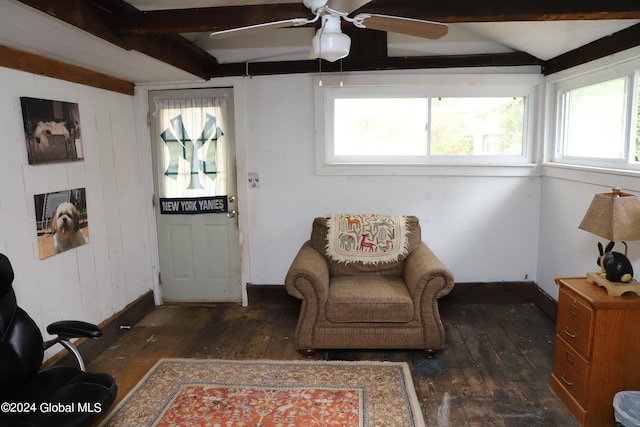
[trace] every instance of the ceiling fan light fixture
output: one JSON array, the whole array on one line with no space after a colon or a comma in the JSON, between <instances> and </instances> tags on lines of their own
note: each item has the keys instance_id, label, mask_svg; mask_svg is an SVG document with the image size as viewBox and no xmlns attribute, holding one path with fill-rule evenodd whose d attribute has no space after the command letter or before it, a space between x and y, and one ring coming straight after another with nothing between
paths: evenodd
<instances>
[{"instance_id":1,"label":"ceiling fan light fixture","mask_svg":"<svg viewBox=\"0 0 640 427\"><path fill-rule=\"evenodd\" d=\"M316 55L317 56L330 62L334 62L347 56L350 50L351 39L346 35L342 33L332 33L322 32L322 30L318 30L318 31L312 40L313 49Z\"/></svg>"},{"instance_id":2,"label":"ceiling fan light fixture","mask_svg":"<svg viewBox=\"0 0 640 427\"><path fill-rule=\"evenodd\" d=\"M215 31L210 34L211 38L220 38L253 33L269 29L292 27L297 27L314 23L321 19L321 28L317 31L312 40L312 54L316 57L327 61L334 62L349 55L351 43L350 37L341 31L341 21L345 20L357 28L405 34L412 36L435 40L440 38L447 34L448 28L446 24L419 19L398 16L367 13L360 13L352 17L348 16L374 0L302 0L303 5L311 10L315 18L295 18L276 21L276 20ZM248 20L253 21L253 17Z\"/></svg>"},{"instance_id":3,"label":"ceiling fan light fixture","mask_svg":"<svg viewBox=\"0 0 640 427\"><path fill-rule=\"evenodd\" d=\"M350 37L342 33L340 27L340 18L332 16L323 16L323 25L316 33L312 40L312 46L316 56L331 62L334 62L345 57L349 54L351 42Z\"/></svg>"}]
</instances>

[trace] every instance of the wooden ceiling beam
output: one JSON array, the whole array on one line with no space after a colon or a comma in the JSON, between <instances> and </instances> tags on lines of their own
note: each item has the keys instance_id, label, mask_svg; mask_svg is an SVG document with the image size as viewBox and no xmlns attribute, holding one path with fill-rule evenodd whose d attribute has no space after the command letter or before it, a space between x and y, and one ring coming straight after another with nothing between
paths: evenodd
<instances>
[{"instance_id":1,"label":"wooden ceiling beam","mask_svg":"<svg viewBox=\"0 0 640 427\"><path fill-rule=\"evenodd\" d=\"M477 22L541 21L572 20L631 19L640 19L640 10L637 0L609 0L605 2L598 0L565 1L551 0L522 1L504 0L446 0L428 2L409 0L375 0L362 8L362 12L386 14L391 11L397 15L448 23Z\"/></svg>"},{"instance_id":2,"label":"wooden ceiling beam","mask_svg":"<svg viewBox=\"0 0 640 427\"><path fill-rule=\"evenodd\" d=\"M258 62L219 64L218 74L211 77L236 76L252 76L282 74L351 72L375 70L399 70L451 68L486 67L519 66L528 65L541 66L543 61L523 52L516 52L512 53L455 55L424 56L418 57L348 57L341 61L329 62L322 60L321 66L318 60Z\"/></svg>"},{"instance_id":3,"label":"wooden ceiling beam","mask_svg":"<svg viewBox=\"0 0 640 427\"><path fill-rule=\"evenodd\" d=\"M640 45L640 24L635 25L627 28L568 52L546 61L542 68L542 74L548 75L607 56L611 55L636 46Z\"/></svg>"},{"instance_id":4,"label":"wooden ceiling beam","mask_svg":"<svg viewBox=\"0 0 640 427\"><path fill-rule=\"evenodd\" d=\"M147 34L181 33L198 32L209 32L244 26L296 18L313 18L313 14L301 3L270 4L246 6L233 6L181 9L142 11L136 11L118 19L117 30L122 33Z\"/></svg>"},{"instance_id":5,"label":"wooden ceiling beam","mask_svg":"<svg viewBox=\"0 0 640 427\"><path fill-rule=\"evenodd\" d=\"M368 29L361 29L354 26L343 26L342 31L351 38L351 43L349 55L350 59L366 57L367 58L383 58L387 57L388 53L387 32Z\"/></svg>"},{"instance_id":6,"label":"wooden ceiling beam","mask_svg":"<svg viewBox=\"0 0 640 427\"><path fill-rule=\"evenodd\" d=\"M362 8L357 12L364 12L402 16L448 23L530 21L626 19L640 19L640 9L636 0L609 0L605 3L599 0L564 1L552 0L523 1L503 0L448 0L424 2L412 0L375 0ZM134 11L116 20L117 30L123 33L153 34L201 32L214 31L299 17L312 17L310 11L300 3L272 4L144 11Z\"/></svg>"},{"instance_id":7,"label":"wooden ceiling beam","mask_svg":"<svg viewBox=\"0 0 640 427\"><path fill-rule=\"evenodd\" d=\"M134 95L134 83L83 68L67 64L48 58L0 45L0 66L72 82L129 95Z\"/></svg>"},{"instance_id":8,"label":"wooden ceiling beam","mask_svg":"<svg viewBox=\"0 0 640 427\"><path fill-rule=\"evenodd\" d=\"M178 34L158 34L154 35L136 34L121 34L114 30L115 24L121 17L139 10L123 0L67 0L63 2L56 0L18 0L18 1L103 39L126 50L134 50L181 69L206 80L217 65L217 60L206 52Z\"/></svg>"},{"instance_id":9,"label":"wooden ceiling beam","mask_svg":"<svg viewBox=\"0 0 640 427\"><path fill-rule=\"evenodd\" d=\"M318 72L318 61L296 61L219 64L213 56L177 33L208 31L311 15L301 2L250 6L236 6L142 12L123 0L17 0L125 49L137 51L205 79L221 76L250 74L255 75ZM374 0L359 11L434 20L447 23L464 22L485 22L619 19L640 19L638 0L609 0L603 5L602 0L582 0L578 2L543 0L520 2L509 0L433 0L428 2L413 0ZM352 55L341 63L344 71L500 66L540 65L547 74L578 65L640 44L640 27L637 25L545 62L525 53L435 56L431 57L386 57L384 42L386 35L362 34L354 35L354 46ZM340 63L323 62L323 72L332 72Z\"/></svg>"}]
</instances>

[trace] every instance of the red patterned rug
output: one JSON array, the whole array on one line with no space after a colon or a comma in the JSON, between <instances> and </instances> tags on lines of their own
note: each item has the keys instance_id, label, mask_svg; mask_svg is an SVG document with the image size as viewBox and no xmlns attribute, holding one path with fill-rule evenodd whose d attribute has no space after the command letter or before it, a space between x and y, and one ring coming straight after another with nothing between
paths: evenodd
<instances>
[{"instance_id":1,"label":"red patterned rug","mask_svg":"<svg viewBox=\"0 0 640 427\"><path fill-rule=\"evenodd\" d=\"M354 427L381 426L424 427L424 421L407 364L394 362L260 361L241 361L178 359L161 359L101 424L105 426L130 426L274 427Z\"/></svg>"}]
</instances>

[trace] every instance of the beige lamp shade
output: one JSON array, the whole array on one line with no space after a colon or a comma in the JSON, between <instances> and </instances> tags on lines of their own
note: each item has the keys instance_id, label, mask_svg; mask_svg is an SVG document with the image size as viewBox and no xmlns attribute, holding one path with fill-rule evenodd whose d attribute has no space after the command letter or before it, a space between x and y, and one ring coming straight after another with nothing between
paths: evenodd
<instances>
[{"instance_id":1,"label":"beige lamp shade","mask_svg":"<svg viewBox=\"0 0 640 427\"><path fill-rule=\"evenodd\" d=\"M614 242L640 240L640 197L622 192L618 189L614 189L611 193L599 193L595 195L579 227L579 228L597 235Z\"/></svg>"}]
</instances>

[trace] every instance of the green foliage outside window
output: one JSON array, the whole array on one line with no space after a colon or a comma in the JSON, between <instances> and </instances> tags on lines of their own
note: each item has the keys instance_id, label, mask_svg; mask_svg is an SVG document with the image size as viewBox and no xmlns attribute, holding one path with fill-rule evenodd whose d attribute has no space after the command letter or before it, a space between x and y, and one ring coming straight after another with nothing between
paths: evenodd
<instances>
[{"instance_id":1,"label":"green foliage outside window","mask_svg":"<svg viewBox=\"0 0 640 427\"><path fill-rule=\"evenodd\" d=\"M512 98L440 98L432 100L431 131L430 155L461 156L487 155L496 156L517 156L523 154L524 120L524 97L514 97Z\"/></svg>"}]
</instances>

